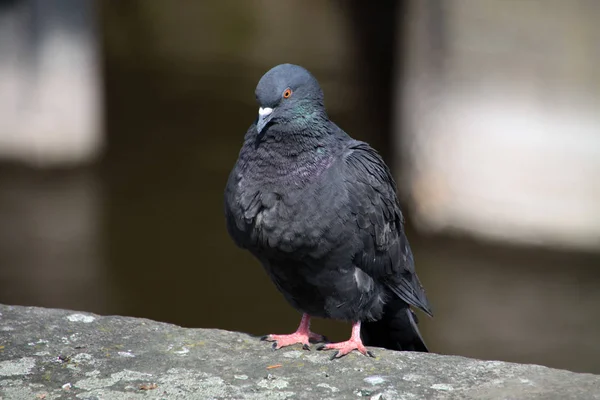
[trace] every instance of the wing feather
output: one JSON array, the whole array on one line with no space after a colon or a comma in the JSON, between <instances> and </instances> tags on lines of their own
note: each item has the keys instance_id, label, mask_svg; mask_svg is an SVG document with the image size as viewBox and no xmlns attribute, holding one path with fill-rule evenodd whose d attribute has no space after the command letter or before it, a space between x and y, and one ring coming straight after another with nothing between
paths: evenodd
<instances>
[{"instance_id":1,"label":"wing feather","mask_svg":"<svg viewBox=\"0 0 600 400\"><path fill-rule=\"evenodd\" d=\"M404 222L396 193L396 186L390 171L377 152L366 143L356 141L349 149L345 156L345 177L344 181L351 212L356 219L356 229L358 238L357 249L354 259L355 265L374 279L384 284L395 294L407 303L417 307L431 315L431 310L423 288L415 272L413 256L404 231Z\"/></svg>"}]
</instances>

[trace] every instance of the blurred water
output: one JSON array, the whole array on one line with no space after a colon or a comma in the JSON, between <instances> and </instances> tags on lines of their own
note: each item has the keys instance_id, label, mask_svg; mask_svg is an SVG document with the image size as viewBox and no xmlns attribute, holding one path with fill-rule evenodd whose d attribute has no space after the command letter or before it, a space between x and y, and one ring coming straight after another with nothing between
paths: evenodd
<instances>
[{"instance_id":1,"label":"blurred water","mask_svg":"<svg viewBox=\"0 0 600 400\"><path fill-rule=\"evenodd\" d=\"M272 52L265 58L248 56L247 42L234 35L218 37L224 42L206 50L202 62L181 61L176 48L159 62L148 57L147 43L167 47L175 43L155 34L156 25L142 23L150 16L138 10L139 2L123 2L114 7L108 39L110 50L105 67L107 152L101 164L81 170L37 171L6 165L0 166L0 303L23 304L145 317L191 327L211 327L260 334L293 332L299 321L299 314L287 305L252 256L236 248L227 235L222 212L222 195L227 176L237 156L245 131L256 115L253 92L259 76L276 60L304 62L321 80L332 119L355 136L387 151L380 132L371 132L375 122L364 117L370 113L364 101L369 88L356 82L355 63L338 61L352 58L348 39L329 34L316 50L302 45L278 48L276 38L258 35ZM600 373L600 255L487 245L460 238L422 236L409 226L408 236L415 254L417 269L434 307L435 319L421 315L421 326L428 345L435 352L483 358L535 363L574 370ZM314 329L337 341L350 335L349 325L316 319ZM170 25L195 25L199 16L188 9L171 12L190 15L189 19L165 18ZM324 13L312 11L306 18L320 15L324 20L315 24L315 32L327 25ZM244 18L234 19L240 30L256 29ZM113 41L110 36L138 23L144 27L121 32L121 41ZM211 15L202 14L207 26L214 22ZM244 58L231 56L245 48ZM321 2L311 2L313 8L323 7ZM305 51L294 61L294 51Z\"/></svg>"}]
</instances>

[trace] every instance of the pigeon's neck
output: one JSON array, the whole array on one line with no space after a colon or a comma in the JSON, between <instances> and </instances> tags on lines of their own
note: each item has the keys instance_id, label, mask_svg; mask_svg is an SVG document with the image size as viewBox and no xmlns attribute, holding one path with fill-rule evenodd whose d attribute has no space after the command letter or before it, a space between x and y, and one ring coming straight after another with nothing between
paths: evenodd
<instances>
[{"instance_id":1,"label":"pigeon's neck","mask_svg":"<svg viewBox=\"0 0 600 400\"><path fill-rule=\"evenodd\" d=\"M240 155L240 159L251 176L259 177L263 181L279 182L282 180L299 185L305 184L315 179L330 166L333 161L339 145L335 137L325 132L288 132L283 132L271 129L261 138L257 136L246 142L245 148Z\"/></svg>"}]
</instances>

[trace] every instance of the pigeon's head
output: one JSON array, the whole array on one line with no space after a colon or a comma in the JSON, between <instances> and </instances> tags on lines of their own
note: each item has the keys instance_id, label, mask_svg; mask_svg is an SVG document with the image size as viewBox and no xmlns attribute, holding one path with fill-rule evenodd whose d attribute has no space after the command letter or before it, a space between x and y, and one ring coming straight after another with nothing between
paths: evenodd
<instances>
[{"instance_id":1,"label":"pigeon's head","mask_svg":"<svg viewBox=\"0 0 600 400\"><path fill-rule=\"evenodd\" d=\"M285 124L290 129L298 129L307 124L315 116L326 115L323 103L323 93L316 79L303 67L290 64L282 64L274 67L263 75L258 84L255 92L257 101L259 105L259 113L256 128L260 135L270 124Z\"/></svg>"}]
</instances>

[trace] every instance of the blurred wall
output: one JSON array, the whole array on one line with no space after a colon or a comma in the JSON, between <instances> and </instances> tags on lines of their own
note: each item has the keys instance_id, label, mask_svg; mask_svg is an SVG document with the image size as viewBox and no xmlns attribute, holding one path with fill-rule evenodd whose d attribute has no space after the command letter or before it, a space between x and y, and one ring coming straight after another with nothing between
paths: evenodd
<instances>
[{"instance_id":1,"label":"blurred wall","mask_svg":"<svg viewBox=\"0 0 600 400\"><path fill-rule=\"evenodd\" d=\"M58 166L86 164L94 161L100 153L103 145L101 75L99 53L99 39L96 27L97 18L94 0L0 0L0 105L0 160L4 159L34 166Z\"/></svg>"},{"instance_id":2,"label":"blurred wall","mask_svg":"<svg viewBox=\"0 0 600 400\"><path fill-rule=\"evenodd\" d=\"M396 142L396 151L404 155L398 169L402 175L403 191L410 199L418 227L428 232L457 231L485 238L517 243L539 244L596 251L600 250L600 79L600 2L592 0L560 1L449 0L445 1L412 1L403 38L407 50L405 79L398 82L397 93L398 128L402 133Z\"/></svg>"}]
</instances>

